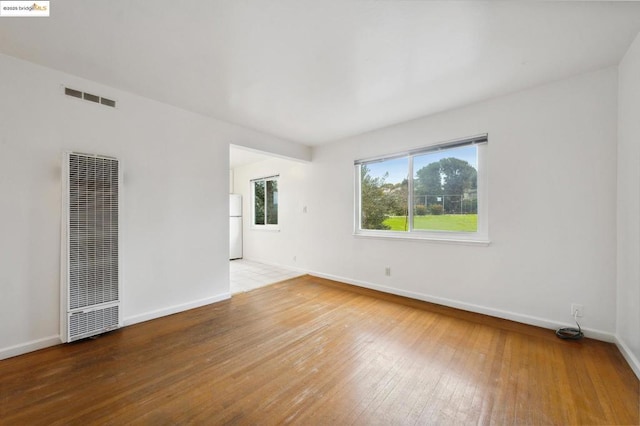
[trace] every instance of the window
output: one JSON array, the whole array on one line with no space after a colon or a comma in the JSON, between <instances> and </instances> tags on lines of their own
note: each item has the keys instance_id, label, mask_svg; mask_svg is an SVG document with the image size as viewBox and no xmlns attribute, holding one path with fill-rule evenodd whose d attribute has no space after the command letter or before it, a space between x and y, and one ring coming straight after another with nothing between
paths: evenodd
<instances>
[{"instance_id":1,"label":"window","mask_svg":"<svg viewBox=\"0 0 640 426\"><path fill-rule=\"evenodd\" d=\"M356 202L356 235L404 238L416 238L487 243L486 183L484 165L484 158L488 140L486 135L450 142L374 159L355 161L357 193Z\"/></svg>"},{"instance_id":2,"label":"window","mask_svg":"<svg viewBox=\"0 0 640 426\"><path fill-rule=\"evenodd\" d=\"M278 176L274 176L257 179L251 181L253 206L252 212L253 218L252 224L256 227L274 228L277 229L278 223Z\"/></svg>"}]
</instances>

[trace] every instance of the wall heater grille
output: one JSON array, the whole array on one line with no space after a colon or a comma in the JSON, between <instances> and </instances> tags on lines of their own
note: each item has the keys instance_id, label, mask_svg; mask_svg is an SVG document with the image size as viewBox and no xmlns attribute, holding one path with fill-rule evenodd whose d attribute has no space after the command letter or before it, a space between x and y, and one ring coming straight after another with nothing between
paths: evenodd
<instances>
[{"instance_id":1,"label":"wall heater grille","mask_svg":"<svg viewBox=\"0 0 640 426\"><path fill-rule=\"evenodd\" d=\"M75 340L95 335L97 330L104 332L118 327L119 321L119 306L116 305L108 307L100 308L94 310L69 313L69 341Z\"/></svg>"},{"instance_id":2,"label":"wall heater grille","mask_svg":"<svg viewBox=\"0 0 640 426\"><path fill-rule=\"evenodd\" d=\"M101 333L121 326L120 298L119 241L119 220L120 172L119 161L113 158L75 153L65 153L63 166L65 189L63 193L63 256L62 297L63 305L61 323L61 335L63 341L71 341Z\"/></svg>"}]
</instances>

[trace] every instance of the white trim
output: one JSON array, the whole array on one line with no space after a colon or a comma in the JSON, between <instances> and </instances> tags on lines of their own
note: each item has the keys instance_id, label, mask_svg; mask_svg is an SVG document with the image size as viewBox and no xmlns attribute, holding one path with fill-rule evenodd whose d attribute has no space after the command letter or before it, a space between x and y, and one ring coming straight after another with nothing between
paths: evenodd
<instances>
[{"instance_id":1,"label":"white trim","mask_svg":"<svg viewBox=\"0 0 640 426\"><path fill-rule=\"evenodd\" d=\"M260 231L273 232L280 232L280 229L278 225L251 225L250 230Z\"/></svg>"},{"instance_id":2,"label":"white trim","mask_svg":"<svg viewBox=\"0 0 640 426\"><path fill-rule=\"evenodd\" d=\"M380 231L378 232L372 231L366 232L357 232L353 234L357 238L389 240L421 241L438 243L453 244L479 246L489 246L491 242L490 240L480 239L472 239L454 238L458 233L452 233L440 238L432 236L434 234L428 233L430 234L419 235L422 234L417 232L411 233L407 233L388 231Z\"/></svg>"},{"instance_id":3,"label":"white trim","mask_svg":"<svg viewBox=\"0 0 640 426\"><path fill-rule=\"evenodd\" d=\"M148 312L128 317L124 319L124 325L126 326L155 319L196 308L222 301L232 298L230 292L226 292L215 296L190 302L163 308Z\"/></svg>"},{"instance_id":4,"label":"white trim","mask_svg":"<svg viewBox=\"0 0 640 426\"><path fill-rule=\"evenodd\" d=\"M640 378L640 360L634 355L632 351L620 337L620 336L616 335L615 338L615 342L614 342L629 365L639 380Z\"/></svg>"},{"instance_id":5,"label":"white trim","mask_svg":"<svg viewBox=\"0 0 640 426\"><path fill-rule=\"evenodd\" d=\"M488 140L481 143L474 144L477 148L477 232L464 232L429 230L417 230L413 228L413 185L414 179L413 158L419 150L402 155L398 154L397 158L408 157L408 186L409 230L405 232L384 230L362 229L361 198L361 167L370 162L379 160L359 160L354 162L354 236L370 237L384 239L419 240L443 242L450 242L456 244L483 245L490 245L489 237L488 176L488 151ZM379 161L384 161L392 158L384 158Z\"/></svg>"},{"instance_id":6,"label":"white trim","mask_svg":"<svg viewBox=\"0 0 640 426\"><path fill-rule=\"evenodd\" d=\"M231 298L231 293L227 292L215 296L165 308L129 317L124 319L124 326L131 325L184 311L185 311L229 299ZM5 359L61 344L63 343L59 335L43 338L0 349L0 360Z\"/></svg>"},{"instance_id":7,"label":"white trim","mask_svg":"<svg viewBox=\"0 0 640 426\"><path fill-rule=\"evenodd\" d=\"M385 286L375 284L364 281L356 280L330 274L327 274L311 271L306 272L311 275L383 292L433 303L445 306L486 315L553 330L563 327L575 326L575 324L563 323L547 319L488 307L479 305L471 304L451 299L438 297L416 292L407 291ZM582 328L585 336L594 339L612 343L616 343L616 338L614 334L599 330L587 328Z\"/></svg>"},{"instance_id":8,"label":"white trim","mask_svg":"<svg viewBox=\"0 0 640 426\"><path fill-rule=\"evenodd\" d=\"M246 260L284 268L318 277L379 291L409 298L433 303L466 311L478 313L494 317L505 319L524 324L541 327L551 330L556 330L563 327L572 327L576 324L567 323L563 323L538 317L467 303L451 299L438 297L415 292L406 291L390 287L375 284L364 281L351 279L345 277L313 271L307 269L276 263L254 258L244 258ZM600 330L582 327L586 337L592 338L598 340L617 344L619 340L614 334Z\"/></svg>"},{"instance_id":9,"label":"white trim","mask_svg":"<svg viewBox=\"0 0 640 426\"><path fill-rule=\"evenodd\" d=\"M280 184L279 182L280 174L270 176L252 179L250 181L250 215L251 225L249 229L256 230L280 231L280 204L279 200L280 196ZM265 184L265 200L264 210L265 220L268 221L268 217L267 207L268 203L267 198L267 181L275 181L277 185L277 192L278 203L276 204L277 208L278 223L274 224L256 224L255 209L255 182L263 181Z\"/></svg>"},{"instance_id":10,"label":"white trim","mask_svg":"<svg viewBox=\"0 0 640 426\"><path fill-rule=\"evenodd\" d=\"M118 195L117 199L118 205L118 213L121 217L124 210L123 204L124 182L123 162L115 157L107 155L87 153L71 150L67 150L62 152L62 174L61 231L60 302L60 338L64 344L70 340L68 327L69 315L71 311L90 310L99 305L85 307L89 309L71 309L69 289L70 275L69 255L70 251L69 230L70 211L69 196L69 173L69 162L72 155L117 161L118 173ZM120 219L117 230L118 248L117 258L118 268L118 299L106 303L110 305L118 306L118 327L123 327L123 314L124 306L122 301L123 289L123 274L124 268L123 261L124 257L123 228Z\"/></svg>"},{"instance_id":11,"label":"white trim","mask_svg":"<svg viewBox=\"0 0 640 426\"><path fill-rule=\"evenodd\" d=\"M158 318L207 305L229 299L231 298L230 292L226 292L215 296L165 308L129 317L124 319L124 326L132 325L138 323ZM0 349L0 360L6 359L49 347L58 345L63 343L59 335L56 335Z\"/></svg>"},{"instance_id":12,"label":"white trim","mask_svg":"<svg viewBox=\"0 0 640 426\"><path fill-rule=\"evenodd\" d=\"M383 155L355 160L354 165L377 162L386 161L408 156L414 156L437 152L444 150L453 149L465 146L473 145L488 144L488 133L481 134L465 138L449 140L420 147L387 155Z\"/></svg>"},{"instance_id":13,"label":"white trim","mask_svg":"<svg viewBox=\"0 0 640 426\"><path fill-rule=\"evenodd\" d=\"M63 151L62 156L61 197L62 195L61 206L60 247L60 251L61 257L60 262L60 277L59 286L60 290L59 313L59 326L60 338L63 343L66 341L67 331L67 327L69 299L68 293L69 273L69 261L70 245L68 233L69 233L69 209L70 205L69 198L69 156L74 151Z\"/></svg>"},{"instance_id":14,"label":"white trim","mask_svg":"<svg viewBox=\"0 0 640 426\"><path fill-rule=\"evenodd\" d=\"M450 299L436 297L374 284L363 281L350 279L330 274L325 274L287 265L278 264L255 259L246 259L248 260L289 269L319 277L393 294L478 313L554 330L558 328L573 325L571 324L561 324L547 319L510 312L457 301ZM229 299L231 298L231 294L227 292L216 296L149 312L125 318L124 325L126 326L150 320ZM595 339L616 344L621 353L635 374L640 380L640 362L626 344L619 336L598 330L584 328L585 336ZM61 344L60 336L56 335L0 349L0 360L6 359L49 347Z\"/></svg>"},{"instance_id":15,"label":"white trim","mask_svg":"<svg viewBox=\"0 0 640 426\"><path fill-rule=\"evenodd\" d=\"M21 355L49 347L58 345L62 343L59 335L54 335L24 343L0 349L0 360L1 360Z\"/></svg>"}]
</instances>

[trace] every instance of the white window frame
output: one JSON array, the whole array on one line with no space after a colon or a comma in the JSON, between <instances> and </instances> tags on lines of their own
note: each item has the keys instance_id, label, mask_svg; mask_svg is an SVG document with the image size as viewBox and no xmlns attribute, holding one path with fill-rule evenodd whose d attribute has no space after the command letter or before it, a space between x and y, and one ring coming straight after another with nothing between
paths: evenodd
<instances>
[{"instance_id":1,"label":"white window frame","mask_svg":"<svg viewBox=\"0 0 640 426\"><path fill-rule=\"evenodd\" d=\"M490 244L488 224L488 181L487 174L488 135L484 134L472 137L435 144L408 151L354 161L355 192L354 203L354 236L358 237L388 239L414 240L475 245L486 245ZM413 180L414 176L413 163L413 158L426 153L441 150L451 149L468 145L476 145L478 157L477 182L477 201L478 219L476 232L463 232L432 230L413 230L413 208L409 208L409 231L376 230L362 229L361 224L360 198L361 194L361 166L376 161L383 161L397 158L408 157L408 190L409 194L408 199L409 206L413 206Z\"/></svg>"},{"instance_id":2,"label":"white window frame","mask_svg":"<svg viewBox=\"0 0 640 426\"><path fill-rule=\"evenodd\" d=\"M251 229L261 230L280 231L280 190L279 175L273 175L249 180L251 188L250 192L251 196ZM266 197L267 193L266 188L266 181L274 181L278 182L278 203L277 201L278 220L278 224L256 224L255 193L255 183L261 181L265 181L265 223L267 220L267 202Z\"/></svg>"}]
</instances>

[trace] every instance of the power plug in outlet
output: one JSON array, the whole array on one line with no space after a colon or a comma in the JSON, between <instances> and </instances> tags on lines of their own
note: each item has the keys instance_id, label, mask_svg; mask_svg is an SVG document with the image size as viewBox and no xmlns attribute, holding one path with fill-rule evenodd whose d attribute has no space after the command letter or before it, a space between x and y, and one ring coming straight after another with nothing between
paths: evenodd
<instances>
[{"instance_id":1,"label":"power plug in outlet","mask_svg":"<svg viewBox=\"0 0 640 426\"><path fill-rule=\"evenodd\" d=\"M583 305L575 303L572 303L571 306L571 316L582 317L583 317L584 313L584 309ZM577 311L577 315L576 313Z\"/></svg>"}]
</instances>

